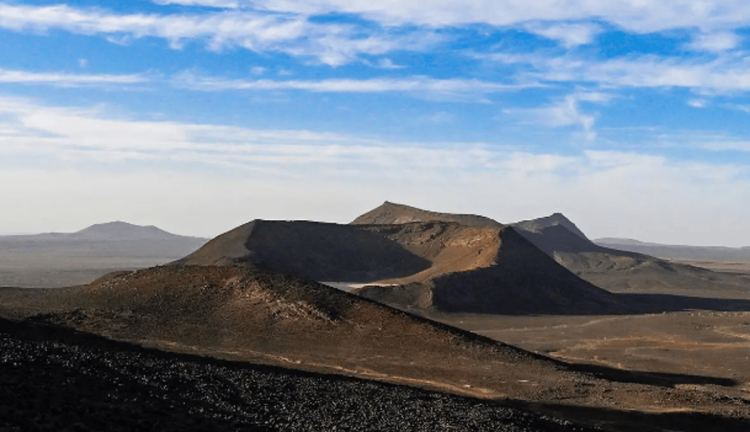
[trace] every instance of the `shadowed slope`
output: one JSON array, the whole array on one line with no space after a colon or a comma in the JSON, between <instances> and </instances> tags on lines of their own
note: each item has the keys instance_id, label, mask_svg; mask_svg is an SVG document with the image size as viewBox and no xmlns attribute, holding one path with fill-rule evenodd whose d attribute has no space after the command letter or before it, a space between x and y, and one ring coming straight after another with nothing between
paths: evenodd
<instances>
[{"instance_id":1,"label":"shadowed slope","mask_svg":"<svg viewBox=\"0 0 750 432\"><path fill-rule=\"evenodd\" d=\"M363 287L357 291L360 295L400 307L415 307L450 312L462 312L504 314L574 314L625 313L632 310L615 296L582 280L555 262L509 227L499 228L466 227L455 223L431 222L396 225L378 225L361 227L384 235L418 255L430 259L433 264L429 269L405 278L382 281L380 286Z\"/></svg>"},{"instance_id":2,"label":"shadowed slope","mask_svg":"<svg viewBox=\"0 0 750 432\"><path fill-rule=\"evenodd\" d=\"M360 225L387 224L400 224L412 222L428 222L432 221L455 222L468 226L483 227L502 227L500 223L484 216L460 214L451 214L428 211L405 205L393 203L385 201L382 205L356 218L351 224Z\"/></svg>"},{"instance_id":3,"label":"shadowed slope","mask_svg":"<svg viewBox=\"0 0 750 432\"><path fill-rule=\"evenodd\" d=\"M268 221L256 220L232 230L212 240L196 252L174 263L176 265L242 265L247 267L279 271L320 281L350 281L369 282L387 278L402 277L429 268L430 262L407 251L397 244L372 233L361 230L354 226L302 221Z\"/></svg>"},{"instance_id":4,"label":"shadowed slope","mask_svg":"<svg viewBox=\"0 0 750 432\"><path fill-rule=\"evenodd\" d=\"M548 217L517 223L512 225L523 236L559 263L579 276L600 287L615 292L672 293L711 292L717 295L726 294L741 294L746 291L750 283L750 278L718 273L692 266L669 262L640 253L618 250L600 246L588 240L578 228L562 214L557 213Z\"/></svg>"},{"instance_id":5,"label":"shadowed slope","mask_svg":"<svg viewBox=\"0 0 750 432\"><path fill-rule=\"evenodd\" d=\"M282 272L321 281L338 281L376 284L381 286L358 291L364 296L397 306L450 311L514 314L541 313L622 313L630 310L613 296L577 278L512 231L501 226L467 226L452 222L420 222L384 225L344 225L299 221L264 221L256 220L228 232L212 240L199 250L172 265L235 265Z\"/></svg>"}]
</instances>

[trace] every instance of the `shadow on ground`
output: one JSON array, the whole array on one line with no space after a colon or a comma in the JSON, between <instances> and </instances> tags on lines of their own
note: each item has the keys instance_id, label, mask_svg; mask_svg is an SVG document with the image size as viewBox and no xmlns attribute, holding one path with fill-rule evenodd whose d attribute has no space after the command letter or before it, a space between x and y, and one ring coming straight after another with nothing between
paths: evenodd
<instances>
[{"instance_id":1,"label":"shadow on ground","mask_svg":"<svg viewBox=\"0 0 750 432\"><path fill-rule=\"evenodd\" d=\"M628 411L557 404L535 403L515 401L506 401L507 405L520 409L546 414L555 417L573 419L585 426L621 432L656 432L679 431L702 431L743 432L750 430L750 423L747 419L693 412L658 412Z\"/></svg>"},{"instance_id":2,"label":"shadow on ground","mask_svg":"<svg viewBox=\"0 0 750 432\"><path fill-rule=\"evenodd\" d=\"M726 299L702 297L696 297L667 294L616 294L622 301L632 307L636 314L638 313L645 314L652 313L675 312L694 310L705 310L735 312L750 311L750 300L740 299Z\"/></svg>"},{"instance_id":3,"label":"shadow on ground","mask_svg":"<svg viewBox=\"0 0 750 432\"><path fill-rule=\"evenodd\" d=\"M618 369L600 365L568 363L571 369L580 372L589 373L606 380L624 383L631 383L673 388L677 385L691 384L689 385L714 385L726 387L733 387L741 383L733 379L695 375L655 372L649 372L633 370Z\"/></svg>"}]
</instances>

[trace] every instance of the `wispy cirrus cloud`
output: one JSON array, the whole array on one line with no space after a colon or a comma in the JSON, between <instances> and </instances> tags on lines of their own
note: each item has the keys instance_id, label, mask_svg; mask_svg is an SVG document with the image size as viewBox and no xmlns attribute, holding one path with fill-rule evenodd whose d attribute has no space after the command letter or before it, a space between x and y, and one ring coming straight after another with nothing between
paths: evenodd
<instances>
[{"instance_id":1,"label":"wispy cirrus cloud","mask_svg":"<svg viewBox=\"0 0 750 432\"><path fill-rule=\"evenodd\" d=\"M361 55L380 55L396 50L421 50L438 42L443 39L432 32L397 32L393 34L386 31L366 30L343 24L325 24L310 22L306 16L275 13L264 11L222 11L198 14L119 14L96 8L79 8L65 5L43 6L11 5L0 3L0 28L18 31L44 32L51 29L62 30L78 34L102 36L115 43L125 44L136 38L153 37L165 39L172 48L179 49L186 43L193 41L204 41L211 50L220 50L226 47L237 47L260 52L268 51L313 58L320 62L334 66L351 62Z\"/></svg>"},{"instance_id":2,"label":"wispy cirrus cloud","mask_svg":"<svg viewBox=\"0 0 750 432\"><path fill-rule=\"evenodd\" d=\"M687 48L698 51L717 52L728 51L736 48L742 43L742 38L734 32L716 32L714 33L702 33L696 34L691 42L687 44Z\"/></svg>"},{"instance_id":3,"label":"wispy cirrus cloud","mask_svg":"<svg viewBox=\"0 0 750 432\"><path fill-rule=\"evenodd\" d=\"M711 0L699 2L688 0L679 0L667 2L646 2L639 0L619 0L600 2L585 0L539 0L532 2L517 0L391 0L376 2L364 0L155 0L156 3L243 9L251 8L306 15L316 15L334 13L354 14L388 25L420 25L432 27L446 27L473 24L486 24L494 26L512 26L535 21L552 22L563 22L593 20L607 22L627 31L641 33L658 32L680 28L696 28L704 30L736 28L750 24L750 6L742 0Z\"/></svg>"},{"instance_id":4,"label":"wispy cirrus cloud","mask_svg":"<svg viewBox=\"0 0 750 432\"><path fill-rule=\"evenodd\" d=\"M395 144L343 134L298 130L260 130L229 126L126 119L108 117L98 109L47 107L17 99L0 98L0 159L15 165L14 160L35 157L54 158L60 163L81 166L97 162L118 163L158 161L162 165L172 165L175 170L186 164L197 164L206 169L223 168L250 169L275 172L294 177L302 174L291 166L315 169L323 167L337 167L342 171L366 167L392 170L406 165L427 169L471 167L478 169L496 167L501 161L483 143L453 143L439 148L406 142Z\"/></svg>"},{"instance_id":5,"label":"wispy cirrus cloud","mask_svg":"<svg viewBox=\"0 0 750 432\"><path fill-rule=\"evenodd\" d=\"M177 87L205 91L245 90L250 91L291 90L325 93L373 93L404 92L427 97L439 96L463 100L468 99L483 100L484 96L491 93L515 91L526 88L543 87L538 82L506 83L491 82L474 79L438 79L420 76L400 78L346 79L304 80L274 80L264 79L252 80L230 79L201 75L187 71L173 76L170 82Z\"/></svg>"},{"instance_id":6,"label":"wispy cirrus cloud","mask_svg":"<svg viewBox=\"0 0 750 432\"><path fill-rule=\"evenodd\" d=\"M85 87L140 84L150 82L152 78L144 74L129 74L125 75L105 74L75 74L52 72L37 72L14 70L9 70L0 68L0 83L26 84L35 85L47 85L61 87Z\"/></svg>"},{"instance_id":7,"label":"wispy cirrus cloud","mask_svg":"<svg viewBox=\"0 0 750 432\"><path fill-rule=\"evenodd\" d=\"M507 115L515 116L526 122L554 127L570 127L568 126L580 127L586 140L593 141L596 137L596 132L594 128L596 118L595 115L587 112L581 107L581 102L598 103L605 103L612 99L610 95L604 93L594 92L577 92L579 93L570 94L548 105L537 108L523 108L507 109L503 111Z\"/></svg>"},{"instance_id":8,"label":"wispy cirrus cloud","mask_svg":"<svg viewBox=\"0 0 750 432\"><path fill-rule=\"evenodd\" d=\"M610 88L636 87L647 88L670 87L684 87L698 92L719 93L744 92L750 90L750 71L748 71L748 60L742 55L727 54L709 58L664 57L653 55L630 56L599 60L582 58L571 55L556 57L539 54L517 54L496 53L492 54L475 54L474 57L509 65L526 65L523 70L517 73L517 79L532 79L544 82L573 83L588 83Z\"/></svg>"},{"instance_id":9,"label":"wispy cirrus cloud","mask_svg":"<svg viewBox=\"0 0 750 432\"><path fill-rule=\"evenodd\" d=\"M596 36L604 31L601 26L591 23L555 23L553 24L545 23L526 24L525 28L528 32L550 39L559 41L564 47L569 48L589 44L593 42Z\"/></svg>"}]
</instances>

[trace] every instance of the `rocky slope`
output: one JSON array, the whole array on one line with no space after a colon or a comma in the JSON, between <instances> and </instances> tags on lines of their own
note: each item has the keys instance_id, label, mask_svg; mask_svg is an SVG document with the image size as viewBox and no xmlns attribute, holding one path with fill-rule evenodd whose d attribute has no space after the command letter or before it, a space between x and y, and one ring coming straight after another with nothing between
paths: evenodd
<instances>
[{"instance_id":1,"label":"rocky slope","mask_svg":"<svg viewBox=\"0 0 750 432\"><path fill-rule=\"evenodd\" d=\"M171 265L235 265L281 272L325 282L348 282L369 285L357 291L363 296L403 308L431 309L440 311L509 314L526 314L531 313L564 314L624 313L631 310L614 296L583 281L560 266L512 230L486 218L448 215L444 221L367 225L342 225L302 221L253 221L228 232L212 240L199 250ZM389 204L380 207L390 210L406 209L414 220L417 209ZM472 225L459 224L451 219L479 221ZM432 217L438 213L421 212Z\"/></svg>"},{"instance_id":2,"label":"rocky slope","mask_svg":"<svg viewBox=\"0 0 750 432\"><path fill-rule=\"evenodd\" d=\"M464 214L453 214L428 211L405 205L385 201L382 205L356 218L351 224L356 225L371 225L400 224L412 222L429 222L433 221L454 222L467 226L482 227L503 227L500 223L484 216Z\"/></svg>"},{"instance_id":3,"label":"rocky slope","mask_svg":"<svg viewBox=\"0 0 750 432\"><path fill-rule=\"evenodd\" d=\"M547 415L536 414L499 404L401 386L386 385L370 381L234 362L219 361L210 358L161 352L49 326L0 320L0 430L9 432L38 431L269 431L293 430L300 431L340 430L355 431L407 430L416 431L582 431L587 429Z\"/></svg>"},{"instance_id":4,"label":"rocky slope","mask_svg":"<svg viewBox=\"0 0 750 432\"><path fill-rule=\"evenodd\" d=\"M341 379L313 381L294 377L303 371L334 374L476 397L511 405L613 431L669 431L681 425L721 426L722 430L743 430L750 415L750 404L732 381L682 375L645 373L560 362L448 326L429 321L323 285L290 276L228 266L175 266L111 275L87 286L48 290L0 289L0 316L24 321L15 324L0 320L0 424L20 430L103 430L109 418L122 419L122 430L172 430L183 426L200 430L290 430L331 429L339 424L353 430L420 429L410 418L434 426L435 419L472 430L494 430L501 427L558 428L561 423L487 405L435 396L416 390L381 392L378 385L349 386ZM184 355L177 358L138 349L101 348L106 343L70 329ZM289 367L297 372L275 374L256 373L259 365ZM229 364L214 359L242 362Z\"/></svg>"},{"instance_id":5,"label":"rocky slope","mask_svg":"<svg viewBox=\"0 0 750 432\"><path fill-rule=\"evenodd\" d=\"M509 227L495 228L482 228L443 222L416 222L400 225L374 225L361 227L385 236L419 256L429 259L432 264L429 269L404 278L381 281L380 286L363 287L357 291L360 295L404 308L413 307L449 312L491 313L500 314L583 314L622 313L630 311L629 307L617 297L582 280L559 265Z\"/></svg>"},{"instance_id":6,"label":"rocky slope","mask_svg":"<svg viewBox=\"0 0 750 432\"><path fill-rule=\"evenodd\" d=\"M619 250L598 245L591 241L569 220L560 213L548 217L516 223L512 225L524 237L562 265L584 279L600 287L614 292L669 293L694 295L698 293L712 293L716 295L746 294L750 285L750 278L736 275L718 273L692 266L670 262L636 252Z\"/></svg>"}]
</instances>

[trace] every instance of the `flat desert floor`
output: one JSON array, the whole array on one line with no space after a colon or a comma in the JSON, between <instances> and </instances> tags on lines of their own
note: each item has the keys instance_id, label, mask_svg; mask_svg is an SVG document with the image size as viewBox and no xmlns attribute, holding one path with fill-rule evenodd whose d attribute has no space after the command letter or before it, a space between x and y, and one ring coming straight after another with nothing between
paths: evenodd
<instances>
[{"instance_id":1,"label":"flat desert floor","mask_svg":"<svg viewBox=\"0 0 750 432\"><path fill-rule=\"evenodd\" d=\"M611 316L525 316L435 315L431 318L513 345L573 363L586 363L637 371L697 375L732 380L737 388L750 394L750 312L695 311L656 314Z\"/></svg>"},{"instance_id":2,"label":"flat desert floor","mask_svg":"<svg viewBox=\"0 0 750 432\"><path fill-rule=\"evenodd\" d=\"M700 267L718 272L722 272L744 274L750 274L750 263L746 262L719 262L697 261L677 260L673 260L674 262Z\"/></svg>"}]
</instances>

